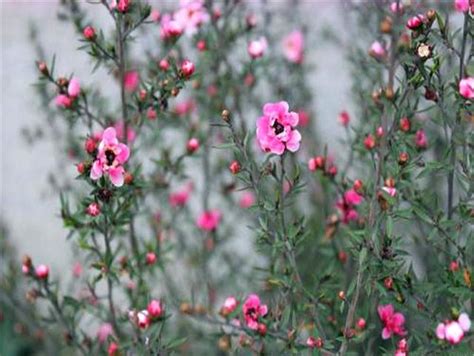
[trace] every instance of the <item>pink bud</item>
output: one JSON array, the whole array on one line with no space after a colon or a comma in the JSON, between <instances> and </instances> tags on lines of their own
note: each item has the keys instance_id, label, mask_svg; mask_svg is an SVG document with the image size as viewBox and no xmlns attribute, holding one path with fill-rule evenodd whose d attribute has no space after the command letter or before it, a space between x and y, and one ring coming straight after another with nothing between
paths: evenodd
<instances>
[{"instance_id":1,"label":"pink bud","mask_svg":"<svg viewBox=\"0 0 474 356\"><path fill-rule=\"evenodd\" d=\"M345 127L347 127L350 121L350 117L348 112L346 111L342 111L338 116L338 120L341 125Z\"/></svg>"},{"instance_id":2,"label":"pink bud","mask_svg":"<svg viewBox=\"0 0 474 356\"><path fill-rule=\"evenodd\" d=\"M148 328L148 327L150 323L148 312L147 310L143 310L137 313L138 325L140 328L144 329Z\"/></svg>"},{"instance_id":3,"label":"pink bud","mask_svg":"<svg viewBox=\"0 0 474 356\"><path fill-rule=\"evenodd\" d=\"M61 95L56 96L55 101L56 106L64 108L68 108L71 107L72 103L72 99L68 96L64 94L59 94Z\"/></svg>"},{"instance_id":4,"label":"pink bud","mask_svg":"<svg viewBox=\"0 0 474 356\"><path fill-rule=\"evenodd\" d=\"M148 252L146 255L146 264L148 265L152 265L156 263L157 259L156 254L153 252Z\"/></svg>"},{"instance_id":5,"label":"pink bud","mask_svg":"<svg viewBox=\"0 0 474 356\"><path fill-rule=\"evenodd\" d=\"M150 14L150 17L151 21L155 22L159 22L161 15L160 11L156 9L153 9Z\"/></svg>"},{"instance_id":6,"label":"pink bud","mask_svg":"<svg viewBox=\"0 0 474 356\"><path fill-rule=\"evenodd\" d=\"M264 54L268 46L266 39L262 36L260 39L252 41L249 43L247 49L248 53L252 59L256 59L262 57Z\"/></svg>"},{"instance_id":7,"label":"pink bud","mask_svg":"<svg viewBox=\"0 0 474 356\"><path fill-rule=\"evenodd\" d=\"M395 1L390 4L390 11L395 14L399 14L399 15L403 14L404 10L403 4L401 2Z\"/></svg>"},{"instance_id":8,"label":"pink bud","mask_svg":"<svg viewBox=\"0 0 474 356\"><path fill-rule=\"evenodd\" d=\"M474 99L474 77L463 78L459 83L459 92L464 98L469 99Z\"/></svg>"},{"instance_id":9,"label":"pink bud","mask_svg":"<svg viewBox=\"0 0 474 356\"><path fill-rule=\"evenodd\" d=\"M181 64L181 71L182 75L186 78L190 77L194 72L195 71L195 67L194 63L188 60L184 60Z\"/></svg>"},{"instance_id":10,"label":"pink bud","mask_svg":"<svg viewBox=\"0 0 474 356\"><path fill-rule=\"evenodd\" d=\"M96 35L95 30L92 26L88 26L83 29L83 35L86 39L90 41L94 40Z\"/></svg>"},{"instance_id":11,"label":"pink bud","mask_svg":"<svg viewBox=\"0 0 474 356\"><path fill-rule=\"evenodd\" d=\"M118 356L118 353L119 347L115 342L111 342L108 348L108 356Z\"/></svg>"},{"instance_id":12,"label":"pink bud","mask_svg":"<svg viewBox=\"0 0 474 356\"><path fill-rule=\"evenodd\" d=\"M153 300L148 304L147 309L148 313L151 318L158 318L162 316L163 310L161 302L158 300Z\"/></svg>"},{"instance_id":13,"label":"pink bud","mask_svg":"<svg viewBox=\"0 0 474 356\"><path fill-rule=\"evenodd\" d=\"M206 50L207 48L206 42L203 40L199 40L197 43L197 49L202 52Z\"/></svg>"},{"instance_id":14,"label":"pink bud","mask_svg":"<svg viewBox=\"0 0 474 356\"><path fill-rule=\"evenodd\" d=\"M91 216L94 217L100 215L101 211L99 203L93 202L89 204L89 205L86 209L86 213Z\"/></svg>"},{"instance_id":15,"label":"pink bud","mask_svg":"<svg viewBox=\"0 0 474 356\"><path fill-rule=\"evenodd\" d=\"M380 42L376 41L374 42L373 42L370 48L369 53L371 56L377 59L383 59L386 55L386 50L385 48Z\"/></svg>"},{"instance_id":16,"label":"pink bud","mask_svg":"<svg viewBox=\"0 0 474 356\"><path fill-rule=\"evenodd\" d=\"M190 138L187 144L187 150L189 154L193 153L198 150L200 145L198 139L196 138Z\"/></svg>"},{"instance_id":17,"label":"pink bud","mask_svg":"<svg viewBox=\"0 0 474 356\"><path fill-rule=\"evenodd\" d=\"M383 127L381 126L380 126L376 129L376 133L377 137L383 137L384 133Z\"/></svg>"},{"instance_id":18,"label":"pink bud","mask_svg":"<svg viewBox=\"0 0 474 356\"><path fill-rule=\"evenodd\" d=\"M85 149L88 154L92 154L96 151L97 147L97 143L96 139L92 137L88 137L85 142Z\"/></svg>"},{"instance_id":19,"label":"pink bud","mask_svg":"<svg viewBox=\"0 0 474 356\"><path fill-rule=\"evenodd\" d=\"M164 71L167 71L169 68L169 63L167 59L162 59L161 61L160 59L159 65L160 69Z\"/></svg>"},{"instance_id":20,"label":"pink bud","mask_svg":"<svg viewBox=\"0 0 474 356\"><path fill-rule=\"evenodd\" d=\"M146 115L149 120L155 120L157 118L157 114L156 110L152 107L149 107L147 110L147 111Z\"/></svg>"},{"instance_id":21,"label":"pink bud","mask_svg":"<svg viewBox=\"0 0 474 356\"><path fill-rule=\"evenodd\" d=\"M362 330L365 329L366 325L366 322L364 318L359 318L357 322L357 327Z\"/></svg>"},{"instance_id":22,"label":"pink bud","mask_svg":"<svg viewBox=\"0 0 474 356\"><path fill-rule=\"evenodd\" d=\"M407 22L406 27L411 30L416 30L420 28L426 20L425 16L421 14L418 14L418 15L411 17Z\"/></svg>"},{"instance_id":23,"label":"pink bud","mask_svg":"<svg viewBox=\"0 0 474 356\"><path fill-rule=\"evenodd\" d=\"M368 134L364 140L364 146L367 148L365 149L372 150L375 146L375 138L370 134Z\"/></svg>"},{"instance_id":24,"label":"pink bud","mask_svg":"<svg viewBox=\"0 0 474 356\"><path fill-rule=\"evenodd\" d=\"M129 71L125 73L124 78L124 85L125 89L129 92L132 92L136 90L139 84L139 73L136 71Z\"/></svg>"},{"instance_id":25,"label":"pink bud","mask_svg":"<svg viewBox=\"0 0 474 356\"><path fill-rule=\"evenodd\" d=\"M39 265L38 265L35 270L36 276L40 279L47 279L49 275L49 267L43 264Z\"/></svg>"}]
</instances>

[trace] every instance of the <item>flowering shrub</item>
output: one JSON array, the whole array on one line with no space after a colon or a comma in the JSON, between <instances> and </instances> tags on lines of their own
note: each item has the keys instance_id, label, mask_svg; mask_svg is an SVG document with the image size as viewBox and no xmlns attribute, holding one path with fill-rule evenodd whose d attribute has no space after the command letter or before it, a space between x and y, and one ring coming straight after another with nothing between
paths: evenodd
<instances>
[{"instance_id":1,"label":"flowering shrub","mask_svg":"<svg viewBox=\"0 0 474 356\"><path fill-rule=\"evenodd\" d=\"M57 282L65 273L50 268L47 261L34 261L29 257L7 271L13 274L20 269L29 286L28 299L40 305L38 322L49 325L41 339L64 337L52 352L105 355L239 352L281 354L471 354L474 348L471 320L474 306L472 278L474 205L473 200L473 63L474 5L470 0L439 3L434 10L422 1L378 1L345 5L345 15L358 23L350 43L340 41L349 55L353 76L352 93L358 106L334 108L339 116L322 120L335 120L345 129L344 154L335 155L334 139L317 136L312 109L313 94L305 79L311 74L305 51L313 35L301 21L285 19L285 28L274 24L270 6L261 7L262 17L249 2L188 0L155 10L142 1L122 0L81 5L74 0L65 0L61 6L62 16L72 22L95 68L106 68L120 95L107 98L88 78L56 74L55 61L42 58L36 63L40 74L38 90L46 112L63 124L59 127L50 122L52 131L62 130L56 141L78 178L61 188L61 218L78 253L72 271L73 285L69 291ZM113 31L104 31L89 21L85 7L100 11L113 23ZM20 296L11 292L5 299L14 300ZM144 49L134 45L143 38Z\"/></svg>"}]
</instances>

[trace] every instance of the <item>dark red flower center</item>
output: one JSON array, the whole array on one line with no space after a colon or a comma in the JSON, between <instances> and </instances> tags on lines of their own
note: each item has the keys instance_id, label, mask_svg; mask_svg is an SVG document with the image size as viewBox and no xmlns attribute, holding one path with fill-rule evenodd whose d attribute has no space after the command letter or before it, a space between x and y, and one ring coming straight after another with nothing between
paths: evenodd
<instances>
[{"instance_id":1,"label":"dark red flower center","mask_svg":"<svg viewBox=\"0 0 474 356\"><path fill-rule=\"evenodd\" d=\"M107 165L110 166L112 165L116 157L116 155L114 151L110 150L106 150L105 153L106 158L107 162Z\"/></svg>"},{"instance_id":2,"label":"dark red flower center","mask_svg":"<svg viewBox=\"0 0 474 356\"><path fill-rule=\"evenodd\" d=\"M272 127L274 128L274 131L276 135L277 135L283 132L284 130L284 126L277 121L275 119L275 121Z\"/></svg>"}]
</instances>

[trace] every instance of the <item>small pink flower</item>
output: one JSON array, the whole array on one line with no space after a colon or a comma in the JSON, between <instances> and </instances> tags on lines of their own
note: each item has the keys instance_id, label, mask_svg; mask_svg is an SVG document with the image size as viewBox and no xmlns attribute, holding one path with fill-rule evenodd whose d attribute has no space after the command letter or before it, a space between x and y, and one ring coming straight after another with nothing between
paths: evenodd
<instances>
[{"instance_id":1,"label":"small pink flower","mask_svg":"<svg viewBox=\"0 0 474 356\"><path fill-rule=\"evenodd\" d=\"M316 338L313 336L309 336L306 341L306 344L309 348L313 349L314 348L322 348L323 346L323 341L320 337Z\"/></svg>"},{"instance_id":2,"label":"small pink flower","mask_svg":"<svg viewBox=\"0 0 474 356\"><path fill-rule=\"evenodd\" d=\"M132 92L136 90L139 84L139 73L136 71L127 71L124 76L124 84L125 88L128 92Z\"/></svg>"},{"instance_id":3,"label":"small pink flower","mask_svg":"<svg viewBox=\"0 0 474 356\"><path fill-rule=\"evenodd\" d=\"M177 103L174 109L174 111L177 115L182 116L192 113L195 109L196 108L196 104L194 100L190 99L188 100Z\"/></svg>"},{"instance_id":4,"label":"small pink flower","mask_svg":"<svg viewBox=\"0 0 474 356\"><path fill-rule=\"evenodd\" d=\"M105 343L103 342L107 341L108 337L113 334L113 328L111 324L109 323L103 323L99 328L97 335L98 341L101 343Z\"/></svg>"},{"instance_id":5,"label":"small pink flower","mask_svg":"<svg viewBox=\"0 0 474 356\"><path fill-rule=\"evenodd\" d=\"M289 112L288 102L283 101L275 103L268 103L263 106L263 116L260 117L257 122L257 131L256 133L258 142L262 150L266 152L271 152L281 156L286 149L294 153L300 148L301 134L294 128L298 125L299 119L297 112Z\"/></svg>"},{"instance_id":6,"label":"small pink flower","mask_svg":"<svg viewBox=\"0 0 474 356\"><path fill-rule=\"evenodd\" d=\"M153 252L147 252L145 258L147 266L148 265L152 265L156 263L157 259L156 254Z\"/></svg>"},{"instance_id":7,"label":"small pink flower","mask_svg":"<svg viewBox=\"0 0 474 356\"><path fill-rule=\"evenodd\" d=\"M179 22L174 20L169 14L165 14L162 18L161 22L160 33L161 38L164 40L172 39L180 36L183 32L183 27Z\"/></svg>"},{"instance_id":8,"label":"small pink flower","mask_svg":"<svg viewBox=\"0 0 474 356\"><path fill-rule=\"evenodd\" d=\"M268 309L266 305L262 304L261 303L259 296L255 294L252 294L248 296L243 305L242 312L243 310L244 317L246 324L250 329L257 330L259 324L258 322L260 317L264 317L268 313Z\"/></svg>"},{"instance_id":9,"label":"small pink flower","mask_svg":"<svg viewBox=\"0 0 474 356\"><path fill-rule=\"evenodd\" d=\"M239 200L239 206L244 209L246 209L254 205L255 203L255 197L253 193L248 191L244 192L243 192Z\"/></svg>"},{"instance_id":10,"label":"small pink flower","mask_svg":"<svg viewBox=\"0 0 474 356\"><path fill-rule=\"evenodd\" d=\"M406 27L411 30L416 30L420 28L426 20L425 16L422 14L418 14L418 15L411 17L407 22Z\"/></svg>"},{"instance_id":11,"label":"small pink flower","mask_svg":"<svg viewBox=\"0 0 474 356\"><path fill-rule=\"evenodd\" d=\"M42 279L47 279L49 275L49 267L43 264L41 264L36 267L35 271L37 278Z\"/></svg>"},{"instance_id":12,"label":"small pink flower","mask_svg":"<svg viewBox=\"0 0 474 356\"><path fill-rule=\"evenodd\" d=\"M150 13L150 17L151 21L155 22L159 22L161 15L160 11L156 9L153 9Z\"/></svg>"},{"instance_id":13,"label":"small pink flower","mask_svg":"<svg viewBox=\"0 0 474 356\"><path fill-rule=\"evenodd\" d=\"M308 126L308 125L310 121L310 117L309 113L304 110L300 110L298 111L299 121L298 125L304 127Z\"/></svg>"},{"instance_id":14,"label":"small pink flower","mask_svg":"<svg viewBox=\"0 0 474 356\"><path fill-rule=\"evenodd\" d=\"M221 214L219 210L215 209L203 212L198 218L196 222L197 225L201 230L210 232L216 230L220 222L221 218Z\"/></svg>"},{"instance_id":15,"label":"small pink flower","mask_svg":"<svg viewBox=\"0 0 474 356\"><path fill-rule=\"evenodd\" d=\"M148 304L147 309L148 313L150 318L158 318L162 316L163 312L163 307L161 301L157 300L153 300Z\"/></svg>"},{"instance_id":16,"label":"small pink flower","mask_svg":"<svg viewBox=\"0 0 474 356\"><path fill-rule=\"evenodd\" d=\"M386 50L384 46L378 41L374 41L376 42L373 42L369 50L369 54L373 57L377 59L383 59L386 55Z\"/></svg>"},{"instance_id":17,"label":"small pink flower","mask_svg":"<svg viewBox=\"0 0 474 356\"><path fill-rule=\"evenodd\" d=\"M403 14L404 10L404 7L402 3L397 1L395 1L390 4L390 11L395 14L399 14L399 15Z\"/></svg>"},{"instance_id":18,"label":"small pink flower","mask_svg":"<svg viewBox=\"0 0 474 356\"><path fill-rule=\"evenodd\" d=\"M222 307L220 311L221 315L226 316L227 316L235 311L239 303L239 302L234 296L230 296L226 298Z\"/></svg>"},{"instance_id":19,"label":"small pink flower","mask_svg":"<svg viewBox=\"0 0 474 356\"><path fill-rule=\"evenodd\" d=\"M268 46L268 44L265 38L266 37L261 37L260 39L251 41L248 45L247 48L248 53L252 59L256 59L262 57L264 54Z\"/></svg>"},{"instance_id":20,"label":"small pink flower","mask_svg":"<svg viewBox=\"0 0 474 356\"><path fill-rule=\"evenodd\" d=\"M347 127L350 121L350 116L348 112L346 111L342 111L338 116L338 120L341 125L345 127Z\"/></svg>"},{"instance_id":21,"label":"small pink flower","mask_svg":"<svg viewBox=\"0 0 474 356\"><path fill-rule=\"evenodd\" d=\"M99 145L96 159L93 164L90 175L92 180L97 180L104 175L108 176L113 185L120 188L124 183L124 175L125 171L123 164L129 159L129 150L127 146L118 142L117 135L115 128L109 127L104 132L102 136L102 140Z\"/></svg>"},{"instance_id":22,"label":"small pink flower","mask_svg":"<svg viewBox=\"0 0 474 356\"><path fill-rule=\"evenodd\" d=\"M350 189L344 193L344 199L347 204L352 205L358 205L362 202L363 198L362 196L357 193L354 189Z\"/></svg>"},{"instance_id":23,"label":"small pink flower","mask_svg":"<svg viewBox=\"0 0 474 356\"><path fill-rule=\"evenodd\" d=\"M146 115L148 119L152 121L155 120L156 120L157 116L157 112L156 111L153 107L149 107L147 110Z\"/></svg>"},{"instance_id":24,"label":"small pink flower","mask_svg":"<svg viewBox=\"0 0 474 356\"><path fill-rule=\"evenodd\" d=\"M194 72L195 71L195 67L194 63L189 60L184 60L181 64L181 72L185 78L189 78Z\"/></svg>"},{"instance_id":25,"label":"small pink flower","mask_svg":"<svg viewBox=\"0 0 474 356\"><path fill-rule=\"evenodd\" d=\"M299 64L303 61L304 41L304 37L302 31L293 31L283 39L282 44L283 52L288 61L294 63Z\"/></svg>"},{"instance_id":26,"label":"small pink flower","mask_svg":"<svg viewBox=\"0 0 474 356\"><path fill-rule=\"evenodd\" d=\"M148 328L148 327L150 323L149 315L147 310L143 310L137 313L137 323L139 327L139 328L144 329Z\"/></svg>"},{"instance_id":27,"label":"small pink flower","mask_svg":"<svg viewBox=\"0 0 474 356\"><path fill-rule=\"evenodd\" d=\"M210 17L207 11L203 0L180 0L180 7L174 14L173 18L181 27L187 35L195 35L201 25L209 21Z\"/></svg>"},{"instance_id":28,"label":"small pink flower","mask_svg":"<svg viewBox=\"0 0 474 356\"><path fill-rule=\"evenodd\" d=\"M372 134L369 134L365 137L364 141L364 145L367 150L372 150L375 146L376 143L375 140L374 136Z\"/></svg>"},{"instance_id":29,"label":"small pink flower","mask_svg":"<svg viewBox=\"0 0 474 356\"><path fill-rule=\"evenodd\" d=\"M118 0L117 7L116 7L118 11L124 13L128 11L131 1L132 0Z\"/></svg>"},{"instance_id":30,"label":"small pink flower","mask_svg":"<svg viewBox=\"0 0 474 356\"><path fill-rule=\"evenodd\" d=\"M336 206L341 213L343 222L346 224L357 219L359 215L353 206L359 205L362 201L363 197L357 193L354 189L350 189L344 193L343 198L336 202Z\"/></svg>"},{"instance_id":31,"label":"small pink flower","mask_svg":"<svg viewBox=\"0 0 474 356\"><path fill-rule=\"evenodd\" d=\"M366 320L363 318L359 318L356 325L357 325L357 327L361 330L365 329L366 325Z\"/></svg>"},{"instance_id":32,"label":"small pink flower","mask_svg":"<svg viewBox=\"0 0 474 356\"><path fill-rule=\"evenodd\" d=\"M98 216L101 212L100 205L96 202L91 202L86 209L86 213L91 216L94 217Z\"/></svg>"},{"instance_id":33,"label":"small pink flower","mask_svg":"<svg viewBox=\"0 0 474 356\"><path fill-rule=\"evenodd\" d=\"M115 343L115 342L111 342L108 348L108 356L118 356L118 352L119 348L118 344Z\"/></svg>"},{"instance_id":34,"label":"small pink flower","mask_svg":"<svg viewBox=\"0 0 474 356\"><path fill-rule=\"evenodd\" d=\"M64 108L67 108L71 107L73 100L68 96L64 94L60 94L56 96L55 101L56 106Z\"/></svg>"},{"instance_id":35,"label":"small pink flower","mask_svg":"<svg viewBox=\"0 0 474 356\"><path fill-rule=\"evenodd\" d=\"M68 88L68 95L72 98L73 98L77 97L80 93L81 89L79 80L77 78L73 78L69 81Z\"/></svg>"},{"instance_id":36,"label":"small pink flower","mask_svg":"<svg viewBox=\"0 0 474 356\"><path fill-rule=\"evenodd\" d=\"M459 92L464 98L469 99L474 99L474 77L463 78L459 83Z\"/></svg>"},{"instance_id":37,"label":"small pink flower","mask_svg":"<svg viewBox=\"0 0 474 356\"><path fill-rule=\"evenodd\" d=\"M454 0L454 7L456 11L461 12L467 12L469 11L470 3L469 5L470 0Z\"/></svg>"},{"instance_id":38,"label":"small pink flower","mask_svg":"<svg viewBox=\"0 0 474 356\"><path fill-rule=\"evenodd\" d=\"M176 208L178 207L182 207L186 205L189 199L190 193L192 192L193 188L193 186L191 182L190 184L186 184L185 186L174 192L170 193L169 198L169 203L172 207Z\"/></svg>"},{"instance_id":39,"label":"small pink flower","mask_svg":"<svg viewBox=\"0 0 474 356\"><path fill-rule=\"evenodd\" d=\"M426 135L423 129L420 129L416 132L415 137L415 143L417 147L423 149L427 147L428 145L428 143Z\"/></svg>"},{"instance_id":40,"label":"small pink flower","mask_svg":"<svg viewBox=\"0 0 474 356\"><path fill-rule=\"evenodd\" d=\"M399 313L395 313L393 306L394 305L389 304L385 305L380 305L377 310L379 317L384 325L382 333L382 339L388 339L394 334L401 336L405 336L406 332L404 328L405 318L403 314Z\"/></svg>"},{"instance_id":41,"label":"small pink flower","mask_svg":"<svg viewBox=\"0 0 474 356\"><path fill-rule=\"evenodd\" d=\"M190 154L195 152L199 149L200 145L199 140L196 138L190 138L188 141L186 147L189 154L190 152Z\"/></svg>"},{"instance_id":42,"label":"small pink flower","mask_svg":"<svg viewBox=\"0 0 474 356\"><path fill-rule=\"evenodd\" d=\"M75 264L73 266L73 276L77 278L79 278L81 275L83 271L83 270L82 266L80 262L75 262Z\"/></svg>"}]
</instances>

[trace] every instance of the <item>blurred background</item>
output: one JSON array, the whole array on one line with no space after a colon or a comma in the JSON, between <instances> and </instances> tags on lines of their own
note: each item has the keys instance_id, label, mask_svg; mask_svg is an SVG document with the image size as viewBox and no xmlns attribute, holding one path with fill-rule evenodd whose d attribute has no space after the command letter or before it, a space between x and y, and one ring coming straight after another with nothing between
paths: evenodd
<instances>
[{"instance_id":1,"label":"blurred background","mask_svg":"<svg viewBox=\"0 0 474 356\"><path fill-rule=\"evenodd\" d=\"M31 145L28 140L30 129L45 122L44 113L39 110L40 106L33 85L38 75L34 60L42 59L49 60L56 54L57 73L68 73L72 71L87 83L96 83L111 93L118 92L117 83L111 83L106 73L99 70L91 75L89 58L86 53L76 50L81 44L70 23L57 21L57 1L24 1L20 0L8 1L2 0L1 5L1 106L1 173L0 178L1 200L1 218L8 228L10 239L20 255L27 253L35 260L48 262L54 270L60 271L70 267L74 261L59 214L59 203L58 192L53 189L50 180L51 174L72 179L76 172L72 159L59 168L53 139L39 140ZM340 156L338 140L345 133L337 121L337 115L343 110L350 111L350 74L344 49L333 41L323 40L321 34L328 32L336 32L339 38L347 40L351 32L347 16L343 16L343 2L332 0L302 1L304 8L311 37L306 40L305 59L314 69L307 79L314 92L316 106L310 109L317 114L312 120L321 138L321 143L330 145L333 155ZM90 15L98 26L110 26L109 19L103 11L89 11ZM44 47L47 58L38 58L34 44L30 38L32 30ZM256 0L256 6L268 6L277 8L285 3L284 1L268 1L266 5ZM65 277L72 275L66 272Z\"/></svg>"}]
</instances>

